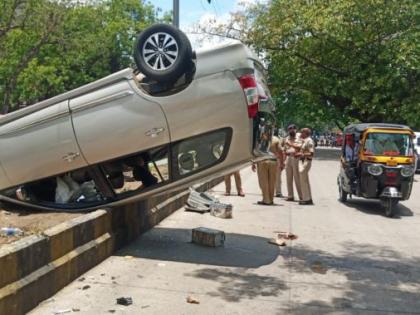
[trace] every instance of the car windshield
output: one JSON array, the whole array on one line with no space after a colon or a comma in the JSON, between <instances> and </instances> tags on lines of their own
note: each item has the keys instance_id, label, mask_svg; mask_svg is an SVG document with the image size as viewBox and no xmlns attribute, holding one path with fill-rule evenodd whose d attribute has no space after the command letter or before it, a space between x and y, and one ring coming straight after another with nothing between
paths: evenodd
<instances>
[{"instance_id":1,"label":"car windshield","mask_svg":"<svg viewBox=\"0 0 420 315\"><path fill-rule=\"evenodd\" d=\"M412 147L412 137L408 134L379 133L371 133L367 135L364 147L364 153L367 155L395 156L410 156L413 154Z\"/></svg>"}]
</instances>

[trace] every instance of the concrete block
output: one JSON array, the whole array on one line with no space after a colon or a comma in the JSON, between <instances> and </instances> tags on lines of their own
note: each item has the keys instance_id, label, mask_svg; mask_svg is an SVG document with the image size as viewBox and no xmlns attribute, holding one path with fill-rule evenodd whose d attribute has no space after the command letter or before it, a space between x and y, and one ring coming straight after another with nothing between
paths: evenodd
<instances>
[{"instance_id":1,"label":"concrete block","mask_svg":"<svg viewBox=\"0 0 420 315\"><path fill-rule=\"evenodd\" d=\"M199 227L192 230L192 242L197 244L206 246L213 247L223 246L225 241L225 233L222 231L203 227Z\"/></svg>"}]
</instances>

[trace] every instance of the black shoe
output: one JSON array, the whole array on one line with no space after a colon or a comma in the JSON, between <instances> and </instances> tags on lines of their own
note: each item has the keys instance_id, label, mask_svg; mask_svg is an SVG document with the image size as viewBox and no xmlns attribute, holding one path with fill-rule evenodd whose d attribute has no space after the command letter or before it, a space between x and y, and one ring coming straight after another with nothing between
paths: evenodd
<instances>
[{"instance_id":1,"label":"black shoe","mask_svg":"<svg viewBox=\"0 0 420 315\"><path fill-rule=\"evenodd\" d=\"M313 205L313 204L312 200L307 200L309 201L299 201L299 205Z\"/></svg>"},{"instance_id":2,"label":"black shoe","mask_svg":"<svg viewBox=\"0 0 420 315\"><path fill-rule=\"evenodd\" d=\"M289 197L284 200L286 201L294 201L294 198L289 198Z\"/></svg>"},{"instance_id":3,"label":"black shoe","mask_svg":"<svg viewBox=\"0 0 420 315\"><path fill-rule=\"evenodd\" d=\"M270 206L268 205L273 205L273 203L266 203L262 201L258 201L257 204L260 205L265 205Z\"/></svg>"},{"instance_id":4,"label":"black shoe","mask_svg":"<svg viewBox=\"0 0 420 315\"><path fill-rule=\"evenodd\" d=\"M280 193L279 193L274 196L280 198L281 198L285 197Z\"/></svg>"}]
</instances>

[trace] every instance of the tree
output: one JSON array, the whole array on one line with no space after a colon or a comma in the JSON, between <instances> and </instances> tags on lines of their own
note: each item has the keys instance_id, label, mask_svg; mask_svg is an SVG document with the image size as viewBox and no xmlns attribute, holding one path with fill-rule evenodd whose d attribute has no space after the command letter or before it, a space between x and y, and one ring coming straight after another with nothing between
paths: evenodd
<instances>
[{"instance_id":1,"label":"tree","mask_svg":"<svg viewBox=\"0 0 420 315\"><path fill-rule=\"evenodd\" d=\"M131 65L132 61L131 55L135 35L147 26L158 20L155 8L151 5L135 0L124 0L88 1L78 2L70 0L53 1L45 0L0 0L0 60L0 104L4 114L22 104L30 104L78 87Z\"/></svg>"},{"instance_id":2,"label":"tree","mask_svg":"<svg viewBox=\"0 0 420 315\"><path fill-rule=\"evenodd\" d=\"M273 0L265 7L260 7L248 36L255 46L266 51L270 66L270 76L273 84L284 93L291 93L304 98L316 108L331 108L337 119L347 122L353 119L370 122L375 121L408 123L415 127L420 127L420 2L413 0L337 0L333 1L319 0Z\"/></svg>"},{"instance_id":3,"label":"tree","mask_svg":"<svg viewBox=\"0 0 420 315\"><path fill-rule=\"evenodd\" d=\"M406 123L420 129L420 1L414 0L271 0L247 7L240 11L232 14L229 21L216 25L210 24L200 27L204 33L239 39L252 46L266 62L274 98L283 100L278 105L278 111L286 115L293 116L290 111L299 111L306 122L312 124L314 114L328 124L333 121L341 126L353 121Z\"/></svg>"}]
</instances>

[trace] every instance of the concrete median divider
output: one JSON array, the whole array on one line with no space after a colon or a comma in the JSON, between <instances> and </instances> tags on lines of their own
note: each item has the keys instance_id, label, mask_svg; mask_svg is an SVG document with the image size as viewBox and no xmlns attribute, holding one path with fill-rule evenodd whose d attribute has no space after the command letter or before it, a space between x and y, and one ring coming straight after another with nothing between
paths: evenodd
<instances>
[{"instance_id":1,"label":"concrete median divider","mask_svg":"<svg viewBox=\"0 0 420 315\"><path fill-rule=\"evenodd\" d=\"M0 314L24 314L36 306L42 301L50 297L69 283L111 255L117 250L157 224L182 206L188 198L189 191L180 191L154 197L136 203L105 210L99 210L81 216L53 227L38 235L29 236L10 244L0 247ZM219 183L221 178L207 183L196 185L195 189L199 191L205 191Z\"/></svg>"}]
</instances>

